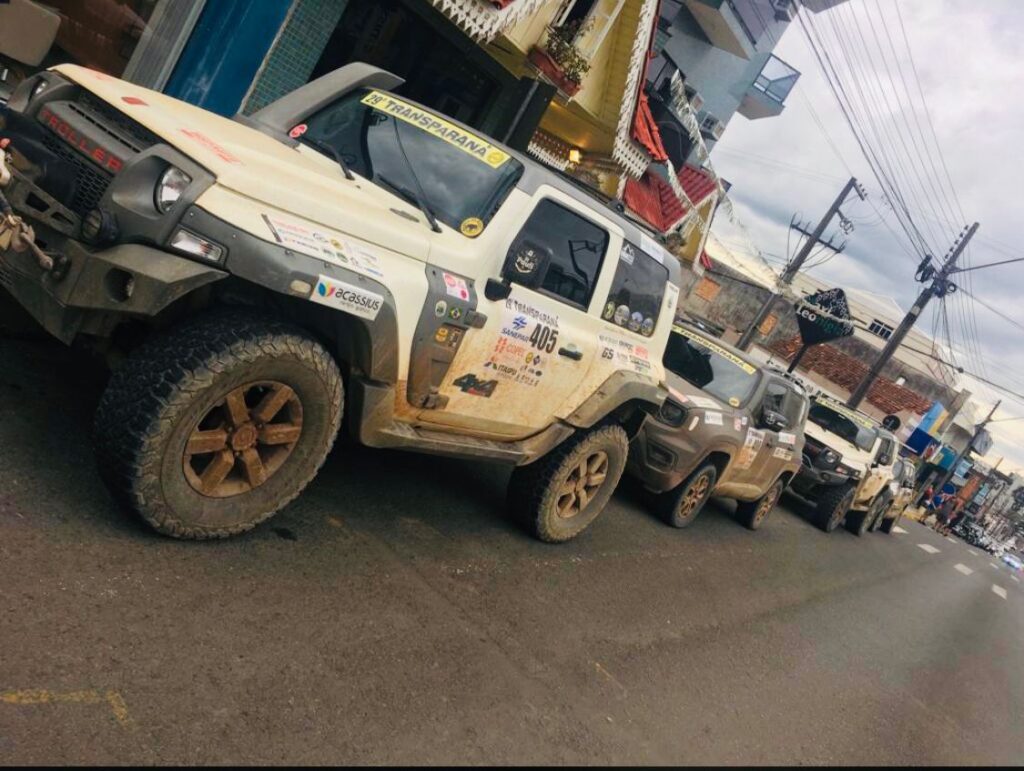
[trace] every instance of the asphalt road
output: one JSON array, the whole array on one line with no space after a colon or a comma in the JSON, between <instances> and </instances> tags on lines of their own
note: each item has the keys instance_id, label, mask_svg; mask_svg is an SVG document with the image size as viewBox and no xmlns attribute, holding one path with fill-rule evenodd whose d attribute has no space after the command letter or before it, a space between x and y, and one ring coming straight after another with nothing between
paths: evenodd
<instances>
[{"instance_id":1,"label":"asphalt road","mask_svg":"<svg viewBox=\"0 0 1024 771\"><path fill-rule=\"evenodd\" d=\"M102 376L56 345L0 339L0 755L5 763L820 763L1019 764L1024 757L1024 587L990 557L912 523L892 536L820 533L789 502L756 534L733 522L727 505L713 505L689 531L671 531L645 511L636 490L626 484L591 530L570 544L549 547L529 539L502 513L506 471L491 466L340 445L300 501L251 535L219 543L184 543L158 537L114 507L94 473L88 434Z\"/></svg>"}]
</instances>

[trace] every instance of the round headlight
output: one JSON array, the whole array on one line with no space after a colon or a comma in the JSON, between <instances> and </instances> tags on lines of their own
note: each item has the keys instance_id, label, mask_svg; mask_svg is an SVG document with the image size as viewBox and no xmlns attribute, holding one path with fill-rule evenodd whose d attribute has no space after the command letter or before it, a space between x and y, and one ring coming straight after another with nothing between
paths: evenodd
<instances>
[{"instance_id":1,"label":"round headlight","mask_svg":"<svg viewBox=\"0 0 1024 771\"><path fill-rule=\"evenodd\" d=\"M833 467L838 464L840 457L838 453L830 449L825 449L821 455L822 461L829 467Z\"/></svg>"},{"instance_id":2,"label":"round headlight","mask_svg":"<svg viewBox=\"0 0 1024 771\"><path fill-rule=\"evenodd\" d=\"M174 166L170 166L161 176L156 187L154 195L154 202L158 212L167 213L176 203L192 180L187 174Z\"/></svg>"}]
</instances>

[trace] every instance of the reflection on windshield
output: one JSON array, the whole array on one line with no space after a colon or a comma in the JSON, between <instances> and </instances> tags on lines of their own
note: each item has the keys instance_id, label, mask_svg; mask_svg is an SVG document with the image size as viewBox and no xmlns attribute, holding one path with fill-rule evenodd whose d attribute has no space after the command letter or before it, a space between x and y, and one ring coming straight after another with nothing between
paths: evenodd
<instances>
[{"instance_id":1,"label":"reflection on windshield","mask_svg":"<svg viewBox=\"0 0 1024 771\"><path fill-rule=\"evenodd\" d=\"M740 404L746 401L753 389L756 382L756 371L750 371L678 333L674 332L669 335L669 340L664 358L664 366L670 371L722 401L728 403Z\"/></svg>"},{"instance_id":2,"label":"reflection on windshield","mask_svg":"<svg viewBox=\"0 0 1024 771\"><path fill-rule=\"evenodd\" d=\"M319 149L333 148L353 171L411 201L415 194L422 186L424 201L438 219L453 228L465 231L464 226L474 229L485 226L503 202L522 173L522 164L486 140L419 108L395 110L394 106L408 104L391 96L361 90L340 99L311 118L299 140ZM371 103L376 95L381 97L380 106Z\"/></svg>"},{"instance_id":3,"label":"reflection on windshield","mask_svg":"<svg viewBox=\"0 0 1024 771\"><path fill-rule=\"evenodd\" d=\"M861 427L848 418L826 406L816 402L812 404L809 415L809 420L828 431L835 434L852 443L862 450L868 451L873 447L877 434L877 429Z\"/></svg>"}]
</instances>

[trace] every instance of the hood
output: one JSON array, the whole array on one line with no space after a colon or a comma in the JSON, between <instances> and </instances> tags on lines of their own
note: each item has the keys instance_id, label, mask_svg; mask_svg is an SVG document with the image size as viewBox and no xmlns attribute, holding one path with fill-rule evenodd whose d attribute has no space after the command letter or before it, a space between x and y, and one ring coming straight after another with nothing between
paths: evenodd
<instances>
[{"instance_id":1,"label":"hood","mask_svg":"<svg viewBox=\"0 0 1024 771\"><path fill-rule=\"evenodd\" d=\"M866 471L872 461L872 455L870 451L862 450L852 443L808 420L804 426L804 435L813 439L842 455L842 464L860 471Z\"/></svg>"},{"instance_id":2,"label":"hood","mask_svg":"<svg viewBox=\"0 0 1024 771\"><path fill-rule=\"evenodd\" d=\"M75 65L62 65L53 69L96 95L202 165L216 177L217 184L270 209L300 213L306 219L405 254L425 259L428 241L417 227L394 227L395 217L387 212L393 208L413 213L426 233L428 228L418 208L363 179L353 182L345 179L334 160L309 149L291 147L240 123L154 91Z\"/></svg>"}]
</instances>

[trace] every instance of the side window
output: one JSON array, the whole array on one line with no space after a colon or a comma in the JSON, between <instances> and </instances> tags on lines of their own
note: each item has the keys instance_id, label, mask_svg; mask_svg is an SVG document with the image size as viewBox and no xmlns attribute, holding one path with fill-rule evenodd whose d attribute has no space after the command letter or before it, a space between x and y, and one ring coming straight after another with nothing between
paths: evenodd
<instances>
[{"instance_id":1,"label":"side window","mask_svg":"<svg viewBox=\"0 0 1024 771\"><path fill-rule=\"evenodd\" d=\"M583 309L588 307L610 239L606 231L588 220L551 200L543 200L534 210L517 238L512 250L514 256L524 249L531 259L541 258L540 274L529 285L537 289L559 297ZM510 279L516 281L514 273Z\"/></svg>"},{"instance_id":2,"label":"side window","mask_svg":"<svg viewBox=\"0 0 1024 771\"><path fill-rule=\"evenodd\" d=\"M893 440L883 437L876 459L879 459L886 455L891 459L894 453L894 449Z\"/></svg>"},{"instance_id":3,"label":"side window","mask_svg":"<svg viewBox=\"0 0 1024 771\"><path fill-rule=\"evenodd\" d=\"M662 263L629 242L624 242L611 288L602 312L602 318L645 336L652 335L657 324L669 275L668 270Z\"/></svg>"},{"instance_id":4,"label":"side window","mask_svg":"<svg viewBox=\"0 0 1024 771\"><path fill-rule=\"evenodd\" d=\"M762 403L762 409L769 409L785 416L790 430L795 430L803 420L804 404L804 399L786 383L773 379L768 385Z\"/></svg>"}]
</instances>

